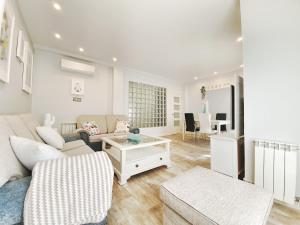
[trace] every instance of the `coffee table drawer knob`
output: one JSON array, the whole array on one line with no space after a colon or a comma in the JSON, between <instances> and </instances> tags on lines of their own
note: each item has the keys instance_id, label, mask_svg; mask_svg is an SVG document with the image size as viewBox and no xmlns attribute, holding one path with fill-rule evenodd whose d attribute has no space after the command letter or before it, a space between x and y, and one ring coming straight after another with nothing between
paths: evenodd
<instances>
[{"instance_id":1,"label":"coffee table drawer knob","mask_svg":"<svg viewBox=\"0 0 300 225\"><path fill-rule=\"evenodd\" d=\"M140 165L136 164L136 168L140 167L138 166Z\"/></svg>"}]
</instances>

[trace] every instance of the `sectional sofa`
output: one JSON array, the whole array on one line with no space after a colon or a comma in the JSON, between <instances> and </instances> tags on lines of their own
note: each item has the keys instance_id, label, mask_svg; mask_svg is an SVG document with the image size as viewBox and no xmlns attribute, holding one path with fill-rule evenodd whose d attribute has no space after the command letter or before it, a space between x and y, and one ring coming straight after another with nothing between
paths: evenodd
<instances>
[{"instance_id":1,"label":"sectional sofa","mask_svg":"<svg viewBox=\"0 0 300 225\"><path fill-rule=\"evenodd\" d=\"M101 143L101 138L103 137L119 135L124 135L124 133L114 133L116 126L117 122L121 120L128 120L128 117L124 115L79 115L77 119L77 127L79 131L81 139L85 141L85 143L89 146L95 151L100 151L102 146ZM101 134L91 136L86 132L83 130L81 130L83 121L84 122L88 122L89 121L95 121L99 127L101 132Z\"/></svg>"},{"instance_id":2,"label":"sectional sofa","mask_svg":"<svg viewBox=\"0 0 300 225\"><path fill-rule=\"evenodd\" d=\"M26 192L30 185L30 171L24 168L22 164L17 159L10 145L9 137L12 135L18 136L34 140L42 143L43 141L36 132L36 127L41 125L29 114L22 114L20 115L0 115L0 225L22 224L23 216L22 217L23 208ZM68 156L74 156L83 154L94 153L94 151L81 140L74 141L65 143L64 147L62 151L64 153ZM103 221L99 221L101 225L106 224L106 218Z\"/></svg>"}]
</instances>

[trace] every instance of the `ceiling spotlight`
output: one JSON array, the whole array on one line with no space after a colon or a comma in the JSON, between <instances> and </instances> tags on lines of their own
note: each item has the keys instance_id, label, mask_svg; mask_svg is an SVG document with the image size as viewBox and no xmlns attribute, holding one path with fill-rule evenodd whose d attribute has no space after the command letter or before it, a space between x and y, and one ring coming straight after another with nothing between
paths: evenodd
<instances>
[{"instance_id":1,"label":"ceiling spotlight","mask_svg":"<svg viewBox=\"0 0 300 225\"><path fill-rule=\"evenodd\" d=\"M61 7L58 3L54 2L53 5L54 9L55 9L59 11L61 10Z\"/></svg>"},{"instance_id":2,"label":"ceiling spotlight","mask_svg":"<svg viewBox=\"0 0 300 225\"><path fill-rule=\"evenodd\" d=\"M111 59L115 62L117 62L119 60L115 57L114 57Z\"/></svg>"},{"instance_id":3,"label":"ceiling spotlight","mask_svg":"<svg viewBox=\"0 0 300 225\"><path fill-rule=\"evenodd\" d=\"M61 35L57 33L54 34L55 38L60 39L61 39Z\"/></svg>"},{"instance_id":4,"label":"ceiling spotlight","mask_svg":"<svg viewBox=\"0 0 300 225\"><path fill-rule=\"evenodd\" d=\"M195 75L194 80L198 80L198 77L196 76Z\"/></svg>"},{"instance_id":5,"label":"ceiling spotlight","mask_svg":"<svg viewBox=\"0 0 300 225\"><path fill-rule=\"evenodd\" d=\"M81 52L84 52L84 48L80 47L77 49Z\"/></svg>"},{"instance_id":6,"label":"ceiling spotlight","mask_svg":"<svg viewBox=\"0 0 300 225\"><path fill-rule=\"evenodd\" d=\"M238 42L242 42L243 41L243 37L241 36L239 37L238 37L236 41Z\"/></svg>"},{"instance_id":7,"label":"ceiling spotlight","mask_svg":"<svg viewBox=\"0 0 300 225\"><path fill-rule=\"evenodd\" d=\"M242 64L241 63L240 68L244 68L244 64Z\"/></svg>"},{"instance_id":8,"label":"ceiling spotlight","mask_svg":"<svg viewBox=\"0 0 300 225\"><path fill-rule=\"evenodd\" d=\"M215 71L214 74L215 75L217 75L219 73Z\"/></svg>"}]
</instances>

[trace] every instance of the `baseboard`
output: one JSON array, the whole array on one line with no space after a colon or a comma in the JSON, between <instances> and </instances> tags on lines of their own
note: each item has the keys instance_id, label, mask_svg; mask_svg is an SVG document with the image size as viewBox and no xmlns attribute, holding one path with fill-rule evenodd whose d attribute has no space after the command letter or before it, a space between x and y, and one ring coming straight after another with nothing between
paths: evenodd
<instances>
[{"instance_id":1,"label":"baseboard","mask_svg":"<svg viewBox=\"0 0 300 225\"><path fill-rule=\"evenodd\" d=\"M254 182L253 181L246 178L243 178L243 182L244 181L248 183L254 184Z\"/></svg>"},{"instance_id":2,"label":"baseboard","mask_svg":"<svg viewBox=\"0 0 300 225\"><path fill-rule=\"evenodd\" d=\"M300 205L299 201L295 201L295 202L294 204L290 204L274 199L274 202L280 205L290 208L300 211ZM298 196L296 199L299 198Z\"/></svg>"}]
</instances>

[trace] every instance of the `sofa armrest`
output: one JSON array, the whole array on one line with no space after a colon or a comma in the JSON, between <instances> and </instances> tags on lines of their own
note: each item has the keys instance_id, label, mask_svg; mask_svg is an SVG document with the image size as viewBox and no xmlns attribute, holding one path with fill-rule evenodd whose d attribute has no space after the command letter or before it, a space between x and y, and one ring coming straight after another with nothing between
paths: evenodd
<instances>
[{"instance_id":1,"label":"sofa armrest","mask_svg":"<svg viewBox=\"0 0 300 225\"><path fill-rule=\"evenodd\" d=\"M139 134L140 133L140 129L138 128L131 128L130 127L129 132L135 134Z\"/></svg>"},{"instance_id":2,"label":"sofa armrest","mask_svg":"<svg viewBox=\"0 0 300 225\"><path fill-rule=\"evenodd\" d=\"M80 135L80 139L84 141L87 145L90 145L89 135L90 136L88 132L86 130L80 129L76 131L78 132L77 133Z\"/></svg>"}]
</instances>

